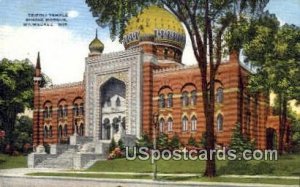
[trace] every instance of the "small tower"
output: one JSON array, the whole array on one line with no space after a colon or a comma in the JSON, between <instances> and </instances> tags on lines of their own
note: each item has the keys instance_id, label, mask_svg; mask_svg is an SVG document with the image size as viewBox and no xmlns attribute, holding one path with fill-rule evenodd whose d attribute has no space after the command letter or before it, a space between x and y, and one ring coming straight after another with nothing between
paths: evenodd
<instances>
[{"instance_id":1,"label":"small tower","mask_svg":"<svg viewBox=\"0 0 300 187\"><path fill-rule=\"evenodd\" d=\"M101 55L104 49L104 44L98 39L97 28L96 30L96 34L95 38L89 45L89 51L90 49L89 57L93 56L97 56Z\"/></svg>"},{"instance_id":2,"label":"small tower","mask_svg":"<svg viewBox=\"0 0 300 187\"><path fill-rule=\"evenodd\" d=\"M35 70L34 79L34 104L33 123L33 141L34 147L35 147L41 144L43 142L40 142L41 136L40 117L40 87L42 79L41 69L40 58L40 53L38 52L37 60Z\"/></svg>"}]
</instances>

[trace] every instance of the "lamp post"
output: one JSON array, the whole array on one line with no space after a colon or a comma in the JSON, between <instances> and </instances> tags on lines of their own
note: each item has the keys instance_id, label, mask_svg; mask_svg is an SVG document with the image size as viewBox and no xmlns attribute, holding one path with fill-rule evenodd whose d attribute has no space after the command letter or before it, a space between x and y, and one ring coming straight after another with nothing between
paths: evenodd
<instances>
[{"instance_id":1,"label":"lamp post","mask_svg":"<svg viewBox=\"0 0 300 187\"><path fill-rule=\"evenodd\" d=\"M157 144L156 139L156 135L158 123L158 113L154 113L153 116L153 150L156 150L157 145L155 144ZM157 164L155 159L152 161L154 161L153 166L153 180L157 180Z\"/></svg>"}]
</instances>

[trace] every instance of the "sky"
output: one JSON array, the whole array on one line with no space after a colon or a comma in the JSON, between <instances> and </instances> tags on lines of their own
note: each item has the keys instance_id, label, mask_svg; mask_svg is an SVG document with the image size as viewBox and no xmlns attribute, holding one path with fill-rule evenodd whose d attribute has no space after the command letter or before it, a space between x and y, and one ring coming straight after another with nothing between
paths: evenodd
<instances>
[{"instance_id":1,"label":"sky","mask_svg":"<svg viewBox=\"0 0 300 187\"><path fill-rule=\"evenodd\" d=\"M89 52L88 47L89 43L95 38L95 30L98 29L98 38L105 44L104 53L124 50L124 46L116 41L112 41L109 36L109 32L107 28L100 28L96 23L94 18L84 0L0 0L0 59L5 58L12 60L17 59L21 60L26 58L35 64L38 51L40 50L42 71L50 77L54 84L58 84L84 80L83 76L85 60ZM267 9L272 13L276 14L281 23L285 23L294 24L300 26L300 0L270 0ZM60 19L60 23L68 23L64 26L58 26L55 24L52 26L23 26L27 23L32 23L32 21L26 21L26 19L34 19L41 18L40 16L48 16L43 18L55 18ZM183 56L183 63L188 64L192 64L196 62L194 58L190 42L187 37L187 42ZM49 14L58 14L58 17L53 17ZM36 14L40 17L31 17ZM69 15L64 18L63 15Z\"/></svg>"}]
</instances>

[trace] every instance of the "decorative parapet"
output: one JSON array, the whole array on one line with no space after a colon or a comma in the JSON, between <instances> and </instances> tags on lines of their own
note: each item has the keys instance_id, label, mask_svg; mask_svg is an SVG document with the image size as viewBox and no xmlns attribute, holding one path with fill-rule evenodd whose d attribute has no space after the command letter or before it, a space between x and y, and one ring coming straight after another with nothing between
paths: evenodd
<instances>
[{"instance_id":1,"label":"decorative parapet","mask_svg":"<svg viewBox=\"0 0 300 187\"><path fill-rule=\"evenodd\" d=\"M154 70L153 71L154 74L158 74L170 72L174 72L183 70L192 69L198 68L198 65L188 65L184 66L180 66L167 68L163 68Z\"/></svg>"},{"instance_id":2,"label":"decorative parapet","mask_svg":"<svg viewBox=\"0 0 300 187\"><path fill-rule=\"evenodd\" d=\"M136 54L137 55L141 53L142 51L142 49L138 47L134 48L132 48L124 51L120 51L116 52L106 53L99 56L86 57L86 61L88 64L100 62L101 61L103 63L110 63L111 60L115 60L122 59L126 57L128 57Z\"/></svg>"},{"instance_id":3,"label":"decorative parapet","mask_svg":"<svg viewBox=\"0 0 300 187\"><path fill-rule=\"evenodd\" d=\"M50 90L55 89L66 88L79 86L83 85L83 81L78 81L80 82L75 82L60 84L54 85L48 86L50 87L41 88L41 90Z\"/></svg>"}]
</instances>

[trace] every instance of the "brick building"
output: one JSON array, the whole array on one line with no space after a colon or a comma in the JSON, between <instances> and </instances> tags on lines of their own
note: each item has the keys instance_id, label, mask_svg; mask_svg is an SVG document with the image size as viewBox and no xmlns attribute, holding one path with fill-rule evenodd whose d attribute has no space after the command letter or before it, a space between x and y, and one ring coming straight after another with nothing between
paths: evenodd
<instances>
[{"instance_id":1,"label":"brick building","mask_svg":"<svg viewBox=\"0 0 300 187\"><path fill-rule=\"evenodd\" d=\"M80 82L59 85L43 88L39 86L41 79L41 60L38 54L35 77L34 98L34 109L33 141L35 146L43 144L67 144L73 138L87 137L90 141L89 145L97 151L97 145L110 142L112 138L117 140L121 138L126 142L131 141L145 133L152 135L153 129L153 115L156 111L159 115L159 131L165 133L170 137L177 134L183 143L187 143L188 137L193 136L199 141L205 129L205 119L203 111L200 72L196 65L185 65L181 59L185 44L185 34L181 23L169 11L153 6L146 9L136 17L130 20L125 32L124 41L125 50L116 53L102 54L104 46L96 36L89 46L90 52L85 62L85 69L84 80ZM251 66L239 61L238 53L232 53L228 59L224 59L219 68L217 79L222 82L216 85L215 132L217 139L217 144L225 146L229 144L233 129L238 121L242 125L242 132L256 142L259 149L273 148L273 134L279 134L279 122L277 118L269 115L269 97L261 93L251 94L246 89L248 78L252 71ZM272 134L270 132L269 128L273 129Z\"/></svg>"}]
</instances>

